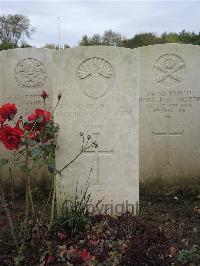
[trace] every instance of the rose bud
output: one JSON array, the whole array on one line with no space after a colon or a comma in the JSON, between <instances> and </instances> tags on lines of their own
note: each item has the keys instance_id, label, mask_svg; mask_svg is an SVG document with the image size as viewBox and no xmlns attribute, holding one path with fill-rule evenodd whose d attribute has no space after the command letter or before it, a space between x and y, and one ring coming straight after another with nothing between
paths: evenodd
<instances>
[{"instance_id":1,"label":"rose bud","mask_svg":"<svg viewBox=\"0 0 200 266\"><path fill-rule=\"evenodd\" d=\"M58 95L58 100L59 102L62 96L62 94L60 92Z\"/></svg>"},{"instance_id":2,"label":"rose bud","mask_svg":"<svg viewBox=\"0 0 200 266\"><path fill-rule=\"evenodd\" d=\"M47 92L44 90L40 96L42 97L44 101L45 101L48 96Z\"/></svg>"}]
</instances>

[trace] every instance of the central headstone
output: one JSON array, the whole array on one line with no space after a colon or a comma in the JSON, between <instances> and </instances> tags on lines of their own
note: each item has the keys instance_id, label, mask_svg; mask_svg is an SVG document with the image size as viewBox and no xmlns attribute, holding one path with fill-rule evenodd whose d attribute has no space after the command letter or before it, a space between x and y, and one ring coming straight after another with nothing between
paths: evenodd
<instances>
[{"instance_id":1,"label":"central headstone","mask_svg":"<svg viewBox=\"0 0 200 266\"><path fill-rule=\"evenodd\" d=\"M57 95L61 93L62 97L55 114L55 119L60 125L61 130L59 138L59 148L56 155L57 166L59 170L79 154L82 143L78 132L84 132L85 137L90 134L93 141L97 141L98 147L87 150L73 163L62 172L62 176L57 179L58 185L57 196L61 202L71 195L73 197L78 182L79 189L89 183L89 189L88 193L91 193L94 206L99 200L103 200L98 208L101 213L107 211L112 214L120 214L127 210L132 211L139 199L139 171L138 167L139 163L138 152L138 97L137 74L137 59L132 51L128 49L101 47L80 48L70 49L60 52L57 57L59 68L55 71L54 98L54 107L57 102Z\"/></svg>"}]
</instances>

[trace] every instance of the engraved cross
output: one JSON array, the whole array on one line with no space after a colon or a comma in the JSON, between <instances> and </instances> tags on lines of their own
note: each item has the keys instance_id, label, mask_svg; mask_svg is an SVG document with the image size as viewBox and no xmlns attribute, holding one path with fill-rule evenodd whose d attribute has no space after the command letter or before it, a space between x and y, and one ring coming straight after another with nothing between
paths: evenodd
<instances>
[{"instance_id":1,"label":"engraved cross","mask_svg":"<svg viewBox=\"0 0 200 266\"><path fill-rule=\"evenodd\" d=\"M167 162L169 166L170 164L170 153L169 149L170 137L174 136L175 137L182 136L184 132L183 130L181 131L172 131L170 125L170 120L171 116L169 115L165 116L165 117L167 120L167 128L166 132L153 131L153 134L156 136L166 136L167 138L166 148L167 158Z\"/></svg>"},{"instance_id":2,"label":"engraved cross","mask_svg":"<svg viewBox=\"0 0 200 266\"><path fill-rule=\"evenodd\" d=\"M98 148L94 150L89 150L84 152L85 155L91 155L95 156L96 172L96 178L95 185L100 185L100 156L106 156L113 155L113 149L109 150L105 150L99 149L99 139L100 133L93 133L94 136L95 134L95 139L98 145Z\"/></svg>"}]
</instances>

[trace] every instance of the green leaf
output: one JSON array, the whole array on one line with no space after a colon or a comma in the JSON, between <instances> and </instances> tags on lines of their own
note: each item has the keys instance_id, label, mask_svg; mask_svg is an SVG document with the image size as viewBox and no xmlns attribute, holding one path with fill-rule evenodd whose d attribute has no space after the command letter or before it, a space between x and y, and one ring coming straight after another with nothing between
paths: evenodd
<instances>
[{"instance_id":1,"label":"green leaf","mask_svg":"<svg viewBox=\"0 0 200 266\"><path fill-rule=\"evenodd\" d=\"M55 150L55 148L53 144L48 144L50 145L45 145L44 147L45 149L48 153L56 151Z\"/></svg>"},{"instance_id":2,"label":"green leaf","mask_svg":"<svg viewBox=\"0 0 200 266\"><path fill-rule=\"evenodd\" d=\"M18 254L20 255L16 255L18 256L14 258L14 262L16 266L21 265L23 264L20 264L24 261L25 257L23 254Z\"/></svg>"},{"instance_id":3,"label":"green leaf","mask_svg":"<svg viewBox=\"0 0 200 266\"><path fill-rule=\"evenodd\" d=\"M6 159L0 158L0 169L2 169L8 162L8 160Z\"/></svg>"},{"instance_id":4,"label":"green leaf","mask_svg":"<svg viewBox=\"0 0 200 266\"><path fill-rule=\"evenodd\" d=\"M24 148L20 150L18 150L18 154L22 154L27 150Z\"/></svg>"},{"instance_id":5,"label":"green leaf","mask_svg":"<svg viewBox=\"0 0 200 266\"><path fill-rule=\"evenodd\" d=\"M32 158L36 158L36 157L40 156L41 152L40 148L38 147L36 147L32 149L31 152L31 156Z\"/></svg>"},{"instance_id":6,"label":"green leaf","mask_svg":"<svg viewBox=\"0 0 200 266\"><path fill-rule=\"evenodd\" d=\"M29 172L29 170L26 165L23 165L19 168L21 169L23 173L25 173Z\"/></svg>"},{"instance_id":7,"label":"green leaf","mask_svg":"<svg viewBox=\"0 0 200 266\"><path fill-rule=\"evenodd\" d=\"M50 173L54 173L55 171L55 165L53 164L48 164L48 170Z\"/></svg>"},{"instance_id":8,"label":"green leaf","mask_svg":"<svg viewBox=\"0 0 200 266\"><path fill-rule=\"evenodd\" d=\"M53 126L52 121L51 123L47 122L46 124L46 128L50 129L54 127Z\"/></svg>"},{"instance_id":9,"label":"green leaf","mask_svg":"<svg viewBox=\"0 0 200 266\"><path fill-rule=\"evenodd\" d=\"M36 120L36 122L40 123L41 122L43 121L43 116L39 116Z\"/></svg>"},{"instance_id":10,"label":"green leaf","mask_svg":"<svg viewBox=\"0 0 200 266\"><path fill-rule=\"evenodd\" d=\"M31 146L38 145L38 142L34 140L29 140L29 143Z\"/></svg>"}]
</instances>

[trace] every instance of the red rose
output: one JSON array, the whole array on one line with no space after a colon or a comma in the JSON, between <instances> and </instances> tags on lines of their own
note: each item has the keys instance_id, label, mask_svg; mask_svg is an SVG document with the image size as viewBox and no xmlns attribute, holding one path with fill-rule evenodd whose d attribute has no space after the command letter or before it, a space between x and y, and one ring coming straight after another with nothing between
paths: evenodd
<instances>
[{"instance_id":1,"label":"red rose","mask_svg":"<svg viewBox=\"0 0 200 266\"><path fill-rule=\"evenodd\" d=\"M90 252L89 253L86 249L82 249L84 250L80 252L80 255L81 257L84 261L85 262L90 260L91 259Z\"/></svg>"},{"instance_id":2,"label":"red rose","mask_svg":"<svg viewBox=\"0 0 200 266\"><path fill-rule=\"evenodd\" d=\"M29 115L28 118L29 121L34 121L34 123L37 119L41 118L43 120L39 123L44 124L47 122L52 120L52 117L51 113L42 109L36 109L34 114Z\"/></svg>"},{"instance_id":3,"label":"red rose","mask_svg":"<svg viewBox=\"0 0 200 266\"><path fill-rule=\"evenodd\" d=\"M36 130L40 130L44 128L47 122L52 121L52 117L51 113L42 109L36 109L34 114L32 114L28 116L28 121L31 123L26 123L24 127L25 129L25 130L29 131L33 129Z\"/></svg>"},{"instance_id":4,"label":"red rose","mask_svg":"<svg viewBox=\"0 0 200 266\"><path fill-rule=\"evenodd\" d=\"M2 124L6 121L5 120L0 114L0 124Z\"/></svg>"},{"instance_id":5,"label":"red rose","mask_svg":"<svg viewBox=\"0 0 200 266\"><path fill-rule=\"evenodd\" d=\"M15 104L8 103L4 104L4 105L0 107L0 122L1 124L5 122L7 119L10 120L16 115L17 111L16 105Z\"/></svg>"},{"instance_id":6,"label":"red rose","mask_svg":"<svg viewBox=\"0 0 200 266\"><path fill-rule=\"evenodd\" d=\"M5 126L1 128L0 129L0 139L6 148L10 150L18 149L21 143L21 138L23 134L23 131L21 129L14 127L16 128L13 128L9 126Z\"/></svg>"}]
</instances>

